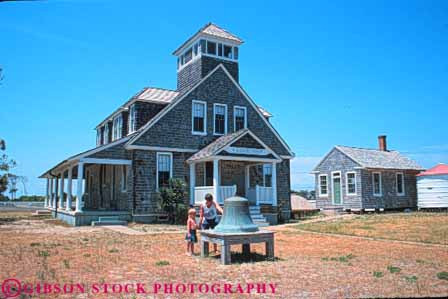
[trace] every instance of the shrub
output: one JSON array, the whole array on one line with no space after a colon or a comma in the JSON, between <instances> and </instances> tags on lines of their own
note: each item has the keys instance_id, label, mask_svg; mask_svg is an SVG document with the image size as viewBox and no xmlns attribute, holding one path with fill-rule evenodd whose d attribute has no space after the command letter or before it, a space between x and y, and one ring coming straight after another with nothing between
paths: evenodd
<instances>
[{"instance_id":1,"label":"shrub","mask_svg":"<svg viewBox=\"0 0 448 299\"><path fill-rule=\"evenodd\" d=\"M173 224L176 223L180 224L186 221L188 207L185 204L186 194L187 196L186 187L186 183L181 179L170 179L168 188L162 188L159 193L157 199L159 208L168 214L169 221Z\"/></svg>"},{"instance_id":2,"label":"shrub","mask_svg":"<svg viewBox=\"0 0 448 299\"><path fill-rule=\"evenodd\" d=\"M448 272L445 271L437 273L437 277L442 280L448 280Z\"/></svg>"},{"instance_id":3,"label":"shrub","mask_svg":"<svg viewBox=\"0 0 448 299\"><path fill-rule=\"evenodd\" d=\"M388 266L387 269L390 273L397 273L401 272L401 268L393 266Z\"/></svg>"}]
</instances>

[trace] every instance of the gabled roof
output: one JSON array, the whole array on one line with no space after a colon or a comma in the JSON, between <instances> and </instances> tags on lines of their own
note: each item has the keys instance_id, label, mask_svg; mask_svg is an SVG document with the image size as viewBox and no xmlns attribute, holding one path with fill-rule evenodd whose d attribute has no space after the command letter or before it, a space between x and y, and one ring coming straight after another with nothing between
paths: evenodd
<instances>
[{"instance_id":1,"label":"gabled roof","mask_svg":"<svg viewBox=\"0 0 448 299\"><path fill-rule=\"evenodd\" d=\"M336 146L335 148L342 152L357 163L362 167L366 168L387 169L415 170L423 170L423 168L411 159L401 154L397 151L384 151L373 149L358 148L345 146Z\"/></svg>"},{"instance_id":2,"label":"gabled roof","mask_svg":"<svg viewBox=\"0 0 448 299\"><path fill-rule=\"evenodd\" d=\"M127 110L130 105L137 101L151 102L161 104L167 104L171 102L179 93L179 92L172 90L154 87L145 87L139 92L133 96L95 127L97 128L103 125L107 121L111 120L119 113Z\"/></svg>"},{"instance_id":3,"label":"gabled roof","mask_svg":"<svg viewBox=\"0 0 448 299\"><path fill-rule=\"evenodd\" d=\"M284 147L292 158L294 154L288 145L278 133L267 119L261 110L243 89L238 82L237 82L223 65L224 64L219 64L203 78L198 82L191 88L180 94L172 99L171 103L162 109L156 116L151 119L143 126L138 130L136 135L127 142L126 146L131 145L137 140L148 130L155 124L167 113L172 109L192 92L219 69L222 69L224 72L232 82L239 90L252 106L254 110L258 112L262 119L268 127L278 139L279 141Z\"/></svg>"},{"instance_id":4,"label":"gabled roof","mask_svg":"<svg viewBox=\"0 0 448 299\"><path fill-rule=\"evenodd\" d=\"M279 156L268 147L257 137L247 128L228 134L224 135L220 137L190 157L187 161L194 161L206 159L214 156L219 154L225 148L238 140L245 135L249 134L253 138L262 146L270 152L275 158L280 159Z\"/></svg>"},{"instance_id":5,"label":"gabled roof","mask_svg":"<svg viewBox=\"0 0 448 299\"><path fill-rule=\"evenodd\" d=\"M201 35L206 36L208 36L220 39L225 39L233 42L239 45L243 43L243 40L239 38L239 37L220 27L210 22L202 27L201 29L188 39L179 47L173 52L173 55L178 55L178 52L181 50L188 44L197 37Z\"/></svg>"},{"instance_id":6,"label":"gabled roof","mask_svg":"<svg viewBox=\"0 0 448 299\"><path fill-rule=\"evenodd\" d=\"M416 176L422 176L441 175L448 175L448 165L446 164L441 163L429 169L428 170L421 173Z\"/></svg>"}]
</instances>

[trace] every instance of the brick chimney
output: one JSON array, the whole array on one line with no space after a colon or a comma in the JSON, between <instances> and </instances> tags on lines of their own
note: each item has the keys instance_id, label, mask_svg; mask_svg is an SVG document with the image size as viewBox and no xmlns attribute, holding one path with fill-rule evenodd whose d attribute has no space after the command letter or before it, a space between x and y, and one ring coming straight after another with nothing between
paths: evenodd
<instances>
[{"instance_id":1,"label":"brick chimney","mask_svg":"<svg viewBox=\"0 0 448 299\"><path fill-rule=\"evenodd\" d=\"M380 135L379 137L378 135L378 139L379 149L381 151L387 151L386 135Z\"/></svg>"}]
</instances>

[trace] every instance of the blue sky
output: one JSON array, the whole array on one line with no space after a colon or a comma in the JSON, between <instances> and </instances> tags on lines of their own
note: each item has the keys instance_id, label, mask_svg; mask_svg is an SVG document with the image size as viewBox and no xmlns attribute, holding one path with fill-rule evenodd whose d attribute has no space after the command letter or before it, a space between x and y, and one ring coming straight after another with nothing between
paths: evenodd
<instances>
[{"instance_id":1,"label":"blue sky","mask_svg":"<svg viewBox=\"0 0 448 299\"><path fill-rule=\"evenodd\" d=\"M66 157L95 146L95 125L144 86L154 86L174 89L176 85L176 59L171 54L174 49L206 23L211 21L242 37L246 41L240 50L240 82L254 100L274 114L272 122L298 156L292 163L292 188L313 188L313 178L308 172L336 144L373 148L377 147L377 134L387 134L389 147L409 155L427 168L439 162L448 162L448 129L446 117L448 109L448 1L231 1L186 1L51 0L31 2L0 3L0 64L4 69L4 79L0 88L0 137L7 140L8 154L18 161L17 173L28 177L28 194L44 194L45 183L36 177Z\"/></svg>"}]
</instances>

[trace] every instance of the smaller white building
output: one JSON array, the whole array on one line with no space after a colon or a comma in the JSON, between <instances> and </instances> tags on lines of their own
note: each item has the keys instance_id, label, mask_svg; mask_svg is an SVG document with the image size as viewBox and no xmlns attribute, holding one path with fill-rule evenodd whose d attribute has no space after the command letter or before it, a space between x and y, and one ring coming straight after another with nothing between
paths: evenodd
<instances>
[{"instance_id":1,"label":"smaller white building","mask_svg":"<svg viewBox=\"0 0 448 299\"><path fill-rule=\"evenodd\" d=\"M418 206L419 209L430 208L448 208L448 165L444 164L440 164L428 170L417 175Z\"/></svg>"}]
</instances>

